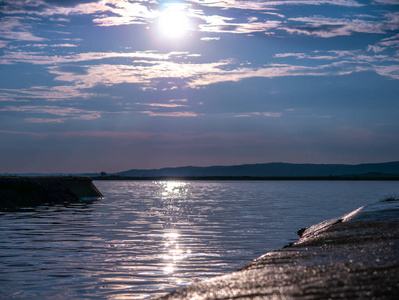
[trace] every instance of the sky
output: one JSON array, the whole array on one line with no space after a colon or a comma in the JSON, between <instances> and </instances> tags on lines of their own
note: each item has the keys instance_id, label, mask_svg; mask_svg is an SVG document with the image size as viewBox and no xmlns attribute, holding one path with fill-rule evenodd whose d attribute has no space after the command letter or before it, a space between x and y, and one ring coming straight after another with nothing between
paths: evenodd
<instances>
[{"instance_id":1,"label":"sky","mask_svg":"<svg viewBox=\"0 0 399 300\"><path fill-rule=\"evenodd\" d=\"M208 0L170 1L146 0L1 0L0 5L0 173L103 172L111 173L126 170L186 166L231 165L276 162L303 163L339 163L352 164L397 161L399 155L399 0L291 0L269 1Z\"/></svg>"}]
</instances>

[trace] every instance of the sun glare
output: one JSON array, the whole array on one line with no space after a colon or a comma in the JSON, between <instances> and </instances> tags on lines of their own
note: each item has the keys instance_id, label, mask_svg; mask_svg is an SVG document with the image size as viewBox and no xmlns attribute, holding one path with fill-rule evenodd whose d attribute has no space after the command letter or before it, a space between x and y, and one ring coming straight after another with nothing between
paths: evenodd
<instances>
[{"instance_id":1,"label":"sun glare","mask_svg":"<svg viewBox=\"0 0 399 300\"><path fill-rule=\"evenodd\" d=\"M190 21L188 17L185 9L186 5L174 3L167 6L160 14L158 21L158 28L160 33L162 37L169 39L178 39L183 37L187 35L190 25Z\"/></svg>"}]
</instances>

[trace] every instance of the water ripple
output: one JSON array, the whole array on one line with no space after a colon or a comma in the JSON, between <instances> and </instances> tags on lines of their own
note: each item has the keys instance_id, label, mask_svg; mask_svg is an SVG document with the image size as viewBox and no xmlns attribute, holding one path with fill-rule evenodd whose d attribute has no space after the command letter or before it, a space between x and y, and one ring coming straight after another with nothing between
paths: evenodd
<instances>
[{"instance_id":1,"label":"water ripple","mask_svg":"<svg viewBox=\"0 0 399 300\"><path fill-rule=\"evenodd\" d=\"M296 238L295 229L341 215L364 204L371 203L388 194L396 194L398 187L398 182L229 182L103 181L95 183L105 196L103 200L87 203L39 207L25 211L0 214L0 294L7 299L141 299L163 294L177 287L236 269L265 252L281 247Z\"/></svg>"}]
</instances>

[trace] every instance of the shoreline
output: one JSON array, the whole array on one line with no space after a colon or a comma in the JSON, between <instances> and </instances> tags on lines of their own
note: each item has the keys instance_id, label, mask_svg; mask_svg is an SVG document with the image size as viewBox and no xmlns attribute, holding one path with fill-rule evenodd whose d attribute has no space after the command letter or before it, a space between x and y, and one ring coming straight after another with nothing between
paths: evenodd
<instances>
[{"instance_id":1,"label":"shoreline","mask_svg":"<svg viewBox=\"0 0 399 300\"><path fill-rule=\"evenodd\" d=\"M0 177L0 211L12 211L42 205L49 205L70 203L77 202L84 200L102 198L103 196L93 183L90 177L51 176L21 177L5 177Z\"/></svg>"},{"instance_id":2,"label":"shoreline","mask_svg":"<svg viewBox=\"0 0 399 300\"><path fill-rule=\"evenodd\" d=\"M236 271L202 281L176 290L164 296L155 299L162 300L187 300L191 299L204 300L241 299L353 299L396 299L399 292L399 220L399 199L390 198L377 203L361 207L343 216L322 222L298 231L300 237L298 241L283 248L265 254Z\"/></svg>"}]
</instances>

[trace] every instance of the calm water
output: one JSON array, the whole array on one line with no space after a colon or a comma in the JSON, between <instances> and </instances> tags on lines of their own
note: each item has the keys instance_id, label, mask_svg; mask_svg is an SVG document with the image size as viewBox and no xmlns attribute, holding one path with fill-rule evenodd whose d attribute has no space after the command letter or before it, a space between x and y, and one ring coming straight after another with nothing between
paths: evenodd
<instances>
[{"instance_id":1,"label":"calm water","mask_svg":"<svg viewBox=\"0 0 399 300\"><path fill-rule=\"evenodd\" d=\"M177 287L236 269L264 253L279 248L297 239L296 230L324 220L342 215L365 204L373 203L388 195L399 194L399 182L261 181L215 182L190 181L186 182L98 181L94 183L106 197L102 200L65 206L39 207L32 211L0 214L0 299L141 299L160 295Z\"/></svg>"}]
</instances>

